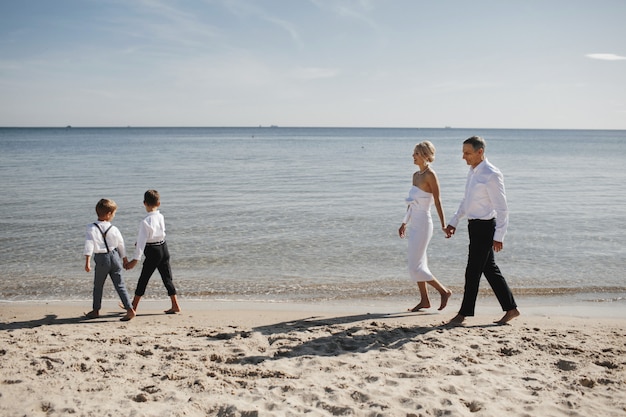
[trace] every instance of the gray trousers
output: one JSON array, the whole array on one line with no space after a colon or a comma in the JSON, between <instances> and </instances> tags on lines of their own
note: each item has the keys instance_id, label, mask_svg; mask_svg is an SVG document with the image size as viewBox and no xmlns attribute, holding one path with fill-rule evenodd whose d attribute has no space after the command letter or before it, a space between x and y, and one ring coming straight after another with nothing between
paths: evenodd
<instances>
[{"instance_id":1,"label":"gray trousers","mask_svg":"<svg viewBox=\"0 0 626 417\"><path fill-rule=\"evenodd\" d=\"M116 290L123 304L126 309L132 309L131 301L124 281L122 275L123 266L122 261L117 250L110 251L112 252L101 254L94 254L95 267L93 293L93 310L100 310L102 300L104 284L108 275L110 275Z\"/></svg>"}]
</instances>

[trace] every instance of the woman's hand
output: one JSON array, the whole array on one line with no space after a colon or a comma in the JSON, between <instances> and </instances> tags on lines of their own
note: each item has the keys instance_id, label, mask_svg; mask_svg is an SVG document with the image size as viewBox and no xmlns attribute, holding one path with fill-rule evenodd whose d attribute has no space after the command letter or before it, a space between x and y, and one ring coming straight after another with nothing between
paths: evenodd
<instances>
[{"instance_id":1,"label":"woman's hand","mask_svg":"<svg viewBox=\"0 0 626 417\"><path fill-rule=\"evenodd\" d=\"M450 225L449 225L443 229L444 233L446 234L446 238L449 238L455 234L456 228Z\"/></svg>"}]
</instances>

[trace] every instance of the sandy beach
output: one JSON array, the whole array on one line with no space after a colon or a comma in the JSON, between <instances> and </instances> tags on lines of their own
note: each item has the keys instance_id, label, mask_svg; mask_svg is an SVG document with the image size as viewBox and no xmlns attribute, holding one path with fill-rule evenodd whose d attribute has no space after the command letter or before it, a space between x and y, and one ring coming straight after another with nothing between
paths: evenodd
<instances>
[{"instance_id":1,"label":"sandy beach","mask_svg":"<svg viewBox=\"0 0 626 417\"><path fill-rule=\"evenodd\" d=\"M497 309L484 309L462 327L445 327L441 325L454 315L456 306L449 306L445 312L407 313L400 308L351 306L198 302L184 304L182 314L164 315L168 302L147 301L131 322L119 322L122 313L113 300L106 301L100 319L84 320L81 313L89 310L89 303L0 303L0 416L303 416L621 416L626 414L626 317L581 313L574 310L527 309L509 325L497 326L491 323L502 315Z\"/></svg>"}]
</instances>

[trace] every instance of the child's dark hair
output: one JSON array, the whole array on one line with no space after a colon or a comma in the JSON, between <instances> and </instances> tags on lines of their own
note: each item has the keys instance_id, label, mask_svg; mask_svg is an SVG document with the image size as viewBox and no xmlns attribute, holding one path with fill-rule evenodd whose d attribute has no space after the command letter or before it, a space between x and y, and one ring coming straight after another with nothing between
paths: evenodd
<instances>
[{"instance_id":1,"label":"child's dark hair","mask_svg":"<svg viewBox=\"0 0 626 417\"><path fill-rule=\"evenodd\" d=\"M112 200L108 199L102 199L100 200L99 200L95 208L98 217L103 217L107 215L109 213L115 212L116 211L118 207L116 203Z\"/></svg>"},{"instance_id":2,"label":"child's dark hair","mask_svg":"<svg viewBox=\"0 0 626 417\"><path fill-rule=\"evenodd\" d=\"M158 205L160 201L160 196L158 192L158 191L152 189L147 191L144 194L144 203L150 207L154 207Z\"/></svg>"}]
</instances>

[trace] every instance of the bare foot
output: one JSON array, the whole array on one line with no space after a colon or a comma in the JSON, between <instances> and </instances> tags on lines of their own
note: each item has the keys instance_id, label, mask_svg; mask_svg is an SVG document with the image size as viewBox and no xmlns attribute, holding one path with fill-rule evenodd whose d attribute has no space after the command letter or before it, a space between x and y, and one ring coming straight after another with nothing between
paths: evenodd
<instances>
[{"instance_id":1,"label":"bare foot","mask_svg":"<svg viewBox=\"0 0 626 417\"><path fill-rule=\"evenodd\" d=\"M447 325L452 326L459 326L463 325L465 318L465 316L458 314L448 322Z\"/></svg>"},{"instance_id":2,"label":"bare foot","mask_svg":"<svg viewBox=\"0 0 626 417\"><path fill-rule=\"evenodd\" d=\"M408 311L413 312L418 312L422 309L430 308L430 303L421 301L421 302L411 309L408 309Z\"/></svg>"},{"instance_id":3,"label":"bare foot","mask_svg":"<svg viewBox=\"0 0 626 417\"><path fill-rule=\"evenodd\" d=\"M438 310L443 310L447 305L447 303L449 299L452 294L451 290L448 289L447 288L445 292L441 294L441 301L440 306Z\"/></svg>"},{"instance_id":4,"label":"bare foot","mask_svg":"<svg viewBox=\"0 0 626 417\"><path fill-rule=\"evenodd\" d=\"M136 312L138 307L139 301L140 303L141 296L139 296L135 295L133 298L131 305L132 305L132 309Z\"/></svg>"},{"instance_id":5,"label":"bare foot","mask_svg":"<svg viewBox=\"0 0 626 417\"><path fill-rule=\"evenodd\" d=\"M503 325L507 323L511 320L519 316L520 314L519 310L516 308L505 312L507 313L499 320L494 323L498 324Z\"/></svg>"},{"instance_id":6,"label":"bare foot","mask_svg":"<svg viewBox=\"0 0 626 417\"><path fill-rule=\"evenodd\" d=\"M180 308L172 308L168 310L163 311L166 313L164 314L176 314L181 312Z\"/></svg>"},{"instance_id":7,"label":"bare foot","mask_svg":"<svg viewBox=\"0 0 626 417\"><path fill-rule=\"evenodd\" d=\"M87 313L84 313L85 318L90 319L98 318L99 316L99 311L95 310L93 310Z\"/></svg>"},{"instance_id":8,"label":"bare foot","mask_svg":"<svg viewBox=\"0 0 626 417\"><path fill-rule=\"evenodd\" d=\"M128 311L127 309L127 314L120 319L120 321L129 321L136 316L136 314L134 310L130 309Z\"/></svg>"}]
</instances>

